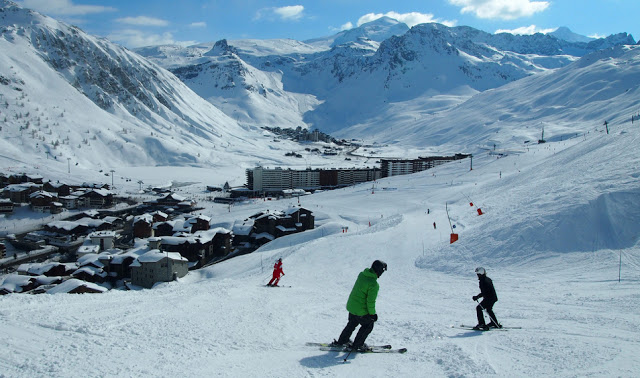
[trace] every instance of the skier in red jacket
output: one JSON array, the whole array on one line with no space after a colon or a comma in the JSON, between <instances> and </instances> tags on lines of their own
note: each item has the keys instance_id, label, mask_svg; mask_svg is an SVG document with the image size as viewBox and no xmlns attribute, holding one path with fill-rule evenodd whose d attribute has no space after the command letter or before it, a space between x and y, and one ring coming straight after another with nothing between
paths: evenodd
<instances>
[{"instance_id":1,"label":"skier in red jacket","mask_svg":"<svg viewBox=\"0 0 640 378\"><path fill-rule=\"evenodd\" d=\"M280 277L285 275L282 268L282 260L283 259L279 258L274 265L274 269L272 278L267 285L268 286L278 286L278 283L280 279Z\"/></svg>"}]
</instances>

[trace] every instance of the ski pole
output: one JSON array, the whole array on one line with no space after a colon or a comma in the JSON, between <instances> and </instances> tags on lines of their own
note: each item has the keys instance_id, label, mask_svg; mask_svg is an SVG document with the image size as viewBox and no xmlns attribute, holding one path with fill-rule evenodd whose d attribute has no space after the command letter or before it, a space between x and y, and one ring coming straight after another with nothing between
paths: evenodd
<instances>
[{"instance_id":1,"label":"ski pole","mask_svg":"<svg viewBox=\"0 0 640 378\"><path fill-rule=\"evenodd\" d=\"M343 362L345 362L346 364L347 360L353 351L355 349L352 347L346 357L344 358Z\"/></svg>"},{"instance_id":2,"label":"ski pole","mask_svg":"<svg viewBox=\"0 0 640 378\"><path fill-rule=\"evenodd\" d=\"M487 311L487 314L493 323L497 325L498 324L496 320L491 317L491 316ZM476 302L478 302L478 304L483 311L484 312L486 312L486 309L482 306L480 302L479 303L477 299Z\"/></svg>"}]
</instances>

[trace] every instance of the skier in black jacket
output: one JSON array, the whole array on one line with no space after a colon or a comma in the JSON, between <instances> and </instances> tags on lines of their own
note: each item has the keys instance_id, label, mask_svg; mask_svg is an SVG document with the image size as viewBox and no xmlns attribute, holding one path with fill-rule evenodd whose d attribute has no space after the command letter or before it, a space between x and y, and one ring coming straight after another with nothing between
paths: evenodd
<instances>
[{"instance_id":1,"label":"skier in black jacket","mask_svg":"<svg viewBox=\"0 0 640 378\"><path fill-rule=\"evenodd\" d=\"M476 307L478 323L473 329L482 330L487 330L491 327L498 328L502 328L502 325L499 324L495 315L492 309L494 305L498 300L496 292L491 279L486 276L485 268L479 267L475 271L478 277L479 282L480 294L473 296L473 300L476 301L480 298L483 298L482 302ZM486 310L490 318L490 322L487 326L484 319L483 310Z\"/></svg>"}]
</instances>

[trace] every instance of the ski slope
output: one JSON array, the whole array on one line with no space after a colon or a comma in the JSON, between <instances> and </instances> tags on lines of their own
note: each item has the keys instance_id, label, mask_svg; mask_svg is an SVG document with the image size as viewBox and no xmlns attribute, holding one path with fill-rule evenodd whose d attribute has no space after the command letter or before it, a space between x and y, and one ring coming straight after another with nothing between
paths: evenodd
<instances>
[{"instance_id":1,"label":"ski slope","mask_svg":"<svg viewBox=\"0 0 640 378\"><path fill-rule=\"evenodd\" d=\"M392 377L636 376L640 368L640 251L638 247L640 208L639 124L611 124L610 135L600 129L573 139L503 151L503 156L492 150L474 157L472 171L467 159L419 173L300 198L301 205L315 212L315 230L278 239L249 254L191 273L177 282L159 284L151 290L115 291L93 295L9 295L0 297L0 375L10 377L218 376L223 377ZM388 263L389 270L379 279L378 321L367 342L408 348L408 353L352 355L345 364L343 353L325 352L303 345L309 341L326 342L338 337L347 320L346 301L357 274L378 258ZM470 298L479 292L474 267L484 266L495 285L499 299L494 310L502 325L523 327L517 330L477 332L451 328L455 324L475 324L475 302ZM281 210L298 203L294 200L250 202L230 208L212 204L203 212L213 218L212 227L226 226L264 209ZM275 259L283 258L285 276L281 279L282 288L265 288ZM460 241L449 245L450 227L445 205ZM182 187L182 193L200 193L202 184ZM154 178L161 183L169 178L171 169Z\"/></svg>"}]
</instances>

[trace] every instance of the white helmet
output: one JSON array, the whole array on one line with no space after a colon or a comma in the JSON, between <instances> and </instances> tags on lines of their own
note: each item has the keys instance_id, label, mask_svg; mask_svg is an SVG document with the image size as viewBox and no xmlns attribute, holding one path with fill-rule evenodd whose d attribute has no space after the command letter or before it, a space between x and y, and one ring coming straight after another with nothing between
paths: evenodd
<instances>
[{"instance_id":1,"label":"white helmet","mask_svg":"<svg viewBox=\"0 0 640 378\"><path fill-rule=\"evenodd\" d=\"M485 275L486 273L485 269L482 267L478 267L475 269L475 273L479 275Z\"/></svg>"}]
</instances>

